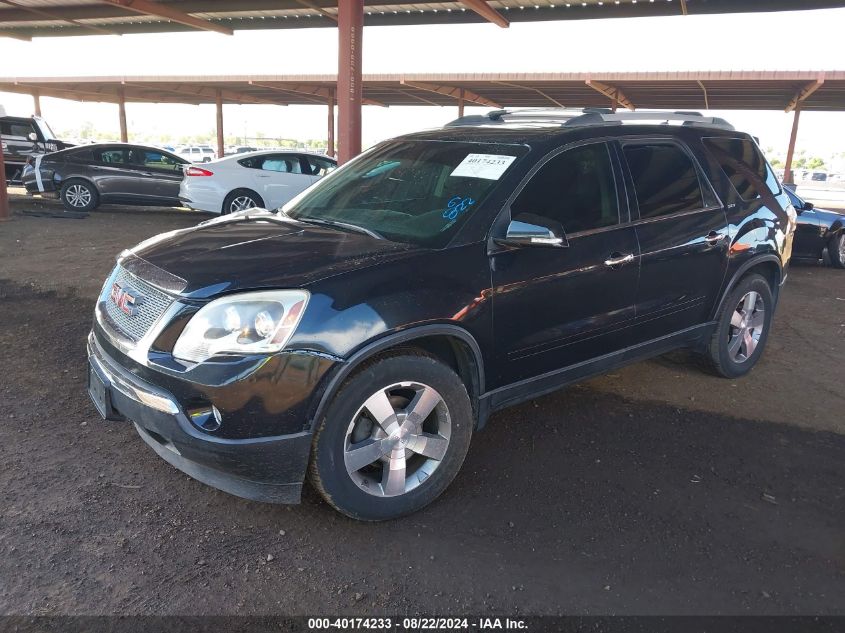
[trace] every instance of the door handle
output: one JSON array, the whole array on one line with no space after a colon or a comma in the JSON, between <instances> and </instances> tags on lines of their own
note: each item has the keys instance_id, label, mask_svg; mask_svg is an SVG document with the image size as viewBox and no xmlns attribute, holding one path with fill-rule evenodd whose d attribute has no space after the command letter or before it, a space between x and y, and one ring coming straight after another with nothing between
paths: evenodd
<instances>
[{"instance_id":1,"label":"door handle","mask_svg":"<svg viewBox=\"0 0 845 633\"><path fill-rule=\"evenodd\" d=\"M615 253L613 253L609 258L604 261L604 264L609 267L613 267L618 266L632 262L634 259L634 255L632 254L623 255Z\"/></svg>"},{"instance_id":2,"label":"door handle","mask_svg":"<svg viewBox=\"0 0 845 633\"><path fill-rule=\"evenodd\" d=\"M706 236L705 241L712 245L716 244L727 237L727 234L723 233L719 233L712 231Z\"/></svg>"}]
</instances>

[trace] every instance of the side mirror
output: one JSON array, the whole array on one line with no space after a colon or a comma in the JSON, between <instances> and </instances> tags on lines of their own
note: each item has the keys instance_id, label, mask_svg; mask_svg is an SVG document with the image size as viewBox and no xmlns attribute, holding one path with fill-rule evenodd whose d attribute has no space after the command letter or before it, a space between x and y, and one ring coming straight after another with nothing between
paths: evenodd
<instances>
[{"instance_id":1,"label":"side mirror","mask_svg":"<svg viewBox=\"0 0 845 633\"><path fill-rule=\"evenodd\" d=\"M568 243L562 225L545 217L524 213L511 220L504 238L495 238L496 243L507 246L521 247L533 246L550 247L567 247Z\"/></svg>"},{"instance_id":2,"label":"side mirror","mask_svg":"<svg viewBox=\"0 0 845 633\"><path fill-rule=\"evenodd\" d=\"M38 137L36 133L34 132L30 132L27 137L30 141L34 142L38 142Z\"/></svg>"},{"instance_id":3,"label":"side mirror","mask_svg":"<svg viewBox=\"0 0 845 633\"><path fill-rule=\"evenodd\" d=\"M801 209L803 211L812 211L814 208L814 203L810 202L805 202Z\"/></svg>"}]
</instances>

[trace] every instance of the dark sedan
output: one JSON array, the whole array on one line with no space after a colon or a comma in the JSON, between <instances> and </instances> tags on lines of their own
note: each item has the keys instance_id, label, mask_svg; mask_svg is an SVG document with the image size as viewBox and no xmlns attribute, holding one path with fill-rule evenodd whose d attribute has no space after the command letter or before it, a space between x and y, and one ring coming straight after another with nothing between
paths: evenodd
<instances>
[{"instance_id":1,"label":"dark sedan","mask_svg":"<svg viewBox=\"0 0 845 633\"><path fill-rule=\"evenodd\" d=\"M128 144L95 144L68 149L31 159L23 170L23 183L29 193L61 198L66 209L73 211L89 211L104 203L155 206L182 206L178 199L180 183L183 177L183 167L188 161L162 149Z\"/></svg>"},{"instance_id":2,"label":"dark sedan","mask_svg":"<svg viewBox=\"0 0 845 633\"><path fill-rule=\"evenodd\" d=\"M831 210L816 208L813 203L804 200L788 188L785 189L798 214L796 231L793 246L793 255L798 258L817 259L823 259L826 248L830 262L834 267L845 268L845 213Z\"/></svg>"}]
</instances>

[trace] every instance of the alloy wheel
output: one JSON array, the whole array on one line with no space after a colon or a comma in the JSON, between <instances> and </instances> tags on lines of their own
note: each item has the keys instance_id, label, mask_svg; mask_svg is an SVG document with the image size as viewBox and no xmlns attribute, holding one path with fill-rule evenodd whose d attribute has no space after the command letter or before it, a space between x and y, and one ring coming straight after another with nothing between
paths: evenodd
<instances>
[{"instance_id":1,"label":"alloy wheel","mask_svg":"<svg viewBox=\"0 0 845 633\"><path fill-rule=\"evenodd\" d=\"M229 206L229 212L233 213L253 208L257 206L254 200L248 196L238 196L232 200Z\"/></svg>"},{"instance_id":2,"label":"alloy wheel","mask_svg":"<svg viewBox=\"0 0 845 633\"><path fill-rule=\"evenodd\" d=\"M77 208L84 208L90 204L92 197L90 190L85 186L78 184L74 184L67 188L65 196L70 205Z\"/></svg>"},{"instance_id":3,"label":"alloy wheel","mask_svg":"<svg viewBox=\"0 0 845 633\"><path fill-rule=\"evenodd\" d=\"M765 306L760 294L754 291L750 291L744 295L736 307L731 317L731 325L728 346L728 352L731 360L737 363L744 363L752 356L759 343L765 324Z\"/></svg>"},{"instance_id":4,"label":"alloy wheel","mask_svg":"<svg viewBox=\"0 0 845 633\"><path fill-rule=\"evenodd\" d=\"M344 462L348 474L361 490L378 497L395 497L411 491L426 481L439 467L447 452L451 434L451 421L448 408L440 394L430 386L415 382L402 382L378 390L367 399L349 423L344 444Z\"/></svg>"}]
</instances>

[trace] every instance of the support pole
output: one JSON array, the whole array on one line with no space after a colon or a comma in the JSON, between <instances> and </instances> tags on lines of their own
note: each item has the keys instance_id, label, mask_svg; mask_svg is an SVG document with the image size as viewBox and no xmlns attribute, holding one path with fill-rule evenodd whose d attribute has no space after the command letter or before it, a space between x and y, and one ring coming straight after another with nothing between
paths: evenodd
<instances>
[{"instance_id":1,"label":"support pole","mask_svg":"<svg viewBox=\"0 0 845 633\"><path fill-rule=\"evenodd\" d=\"M5 163L3 155L2 141L0 139L0 221L7 220L10 214L8 198L7 185L5 167Z\"/></svg>"},{"instance_id":2,"label":"support pole","mask_svg":"<svg viewBox=\"0 0 845 633\"><path fill-rule=\"evenodd\" d=\"M37 90L32 93L34 108L34 112L35 116L40 117L42 116L40 97L40 93Z\"/></svg>"},{"instance_id":3,"label":"support pole","mask_svg":"<svg viewBox=\"0 0 845 633\"><path fill-rule=\"evenodd\" d=\"M338 119L339 132L338 163L343 164L361 152L362 66L362 40L363 32L364 0L343 0L338 5L339 53L337 91Z\"/></svg>"},{"instance_id":4,"label":"support pole","mask_svg":"<svg viewBox=\"0 0 845 633\"><path fill-rule=\"evenodd\" d=\"M328 116L327 123L328 127L327 142L327 155L334 158L336 154L335 149L335 101L336 97L335 92L332 88L330 92L327 103L328 107Z\"/></svg>"},{"instance_id":5,"label":"support pole","mask_svg":"<svg viewBox=\"0 0 845 633\"><path fill-rule=\"evenodd\" d=\"M223 103L222 98L222 91L219 89L216 90L216 123L217 145L217 158L223 158L225 150L224 135Z\"/></svg>"},{"instance_id":6,"label":"support pole","mask_svg":"<svg viewBox=\"0 0 845 633\"><path fill-rule=\"evenodd\" d=\"M458 104L458 116L459 118L464 116L465 92L463 88L461 88L459 93Z\"/></svg>"},{"instance_id":7,"label":"support pole","mask_svg":"<svg viewBox=\"0 0 845 633\"><path fill-rule=\"evenodd\" d=\"M791 133L787 154L783 180L784 184L789 184L794 185L794 178L792 170L792 166L797 138L801 108L799 104L794 111L793 123Z\"/></svg>"},{"instance_id":8,"label":"support pole","mask_svg":"<svg viewBox=\"0 0 845 633\"><path fill-rule=\"evenodd\" d=\"M121 142L128 143L128 134L126 114L125 103L125 94L123 89L121 88L118 93L119 117Z\"/></svg>"}]
</instances>

